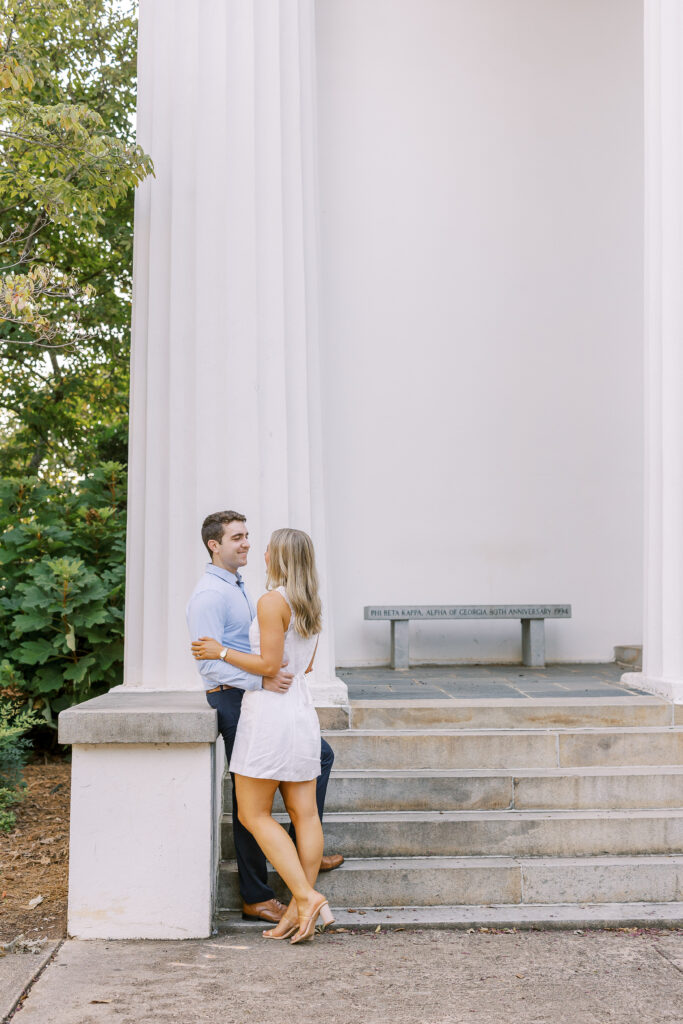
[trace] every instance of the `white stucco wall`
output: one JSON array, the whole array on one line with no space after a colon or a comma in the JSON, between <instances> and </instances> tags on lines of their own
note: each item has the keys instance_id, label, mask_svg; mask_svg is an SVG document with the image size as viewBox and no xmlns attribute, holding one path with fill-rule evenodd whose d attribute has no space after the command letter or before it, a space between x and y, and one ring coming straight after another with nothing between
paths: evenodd
<instances>
[{"instance_id":1,"label":"white stucco wall","mask_svg":"<svg viewBox=\"0 0 683 1024\"><path fill-rule=\"evenodd\" d=\"M388 660L389 626L362 621L364 603L572 602L574 618L547 625L548 655L556 661L611 660L613 645L641 641L642 485L642 2L633 0L317 0L318 98L321 212L323 401L329 547L337 665L380 664ZM433 623L413 628L412 657L424 661L516 659L520 649L518 623Z\"/></svg>"}]
</instances>

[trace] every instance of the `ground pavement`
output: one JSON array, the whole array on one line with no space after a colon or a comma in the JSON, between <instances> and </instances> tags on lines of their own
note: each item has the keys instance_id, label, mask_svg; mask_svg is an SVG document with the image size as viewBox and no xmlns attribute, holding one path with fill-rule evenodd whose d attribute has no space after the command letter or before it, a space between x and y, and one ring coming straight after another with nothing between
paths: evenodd
<instances>
[{"instance_id":1,"label":"ground pavement","mask_svg":"<svg viewBox=\"0 0 683 1024\"><path fill-rule=\"evenodd\" d=\"M610 698L643 695L645 691L624 684L620 679L626 670L615 663L546 664L542 669L519 665L457 665L415 666L402 670L393 670L389 667L337 669L337 675L347 684L349 700L406 700L483 699L576 698L597 697Z\"/></svg>"},{"instance_id":2,"label":"ground pavement","mask_svg":"<svg viewBox=\"0 0 683 1024\"><path fill-rule=\"evenodd\" d=\"M302 947L266 941L255 935L178 942L66 940L37 980L13 1018L14 1024L241 1024L252 1020L256 1024L462 1024L475 1021L479 1024L625 1024L643 1020L651 1024L679 1024L683 1018L683 932L531 932L501 933L427 931L331 932Z\"/></svg>"},{"instance_id":3,"label":"ground pavement","mask_svg":"<svg viewBox=\"0 0 683 1024\"><path fill-rule=\"evenodd\" d=\"M70 939L57 948L50 942L40 956L16 952L0 958L0 1019L30 985L12 1019L20 1024L175 1024L245 1024L307 1024L321 1021L327 1024L459 1024L475 1020L479 1024L628 1024L641 1019L651 1024L683 1024L683 931L646 929L495 932L408 929L376 932L372 928L332 931L303 948L262 940L253 928L202 941L168 942L81 942ZM339 669L354 700L561 698L632 696L640 692L621 684L621 669L614 665L565 665L534 669L517 666L437 666L393 672L389 669Z\"/></svg>"}]
</instances>

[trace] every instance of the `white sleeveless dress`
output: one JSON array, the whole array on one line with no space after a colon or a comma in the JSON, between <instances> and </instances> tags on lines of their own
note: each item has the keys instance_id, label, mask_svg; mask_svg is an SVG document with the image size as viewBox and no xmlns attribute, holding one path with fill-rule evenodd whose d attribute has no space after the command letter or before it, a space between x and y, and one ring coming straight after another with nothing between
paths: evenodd
<instances>
[{"instance_id":1,"label":"white sleeveless dress","mask_svg":"<svg viewBox=\"0 0 683 1024\"><path fill-rule=\"evenodd\" d=\"M285 637L284 656L287 660L286 670L294 673L294 679L288 691L283 694L261 689L245 691L229 770L244 776L282 781L308 781L320 776L321 739L319 721L306 680L305 672L315 651L317 636L303 638L294 628L293 612ZM260 633L258 619L254 617L249 632L252 653L260 653ZM289 605L285 587L277 588Z\"/></svg>"}]
</instances>

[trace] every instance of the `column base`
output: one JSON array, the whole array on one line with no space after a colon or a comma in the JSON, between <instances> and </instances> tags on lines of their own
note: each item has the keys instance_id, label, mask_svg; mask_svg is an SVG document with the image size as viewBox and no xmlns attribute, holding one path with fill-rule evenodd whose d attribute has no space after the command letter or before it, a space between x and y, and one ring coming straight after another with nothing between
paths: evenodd
<instances>
[{"instance_id":1,"label":"column base","mask_svg":"<svg viewBox=\"0 0 683 1024\"><path fill-rule=\"evenodd\" d=\"M656 695L677 703L683 703L683 680L651 677L642 672L626 672L620 678L626 685L645 690Z\"/></svg>"},{"instance_id":2,"label":"column base","mask_svg":"<svg viewBox=\"0 0 683 1024\"><path fill-rule=\"evenodd\" d=\"M348 687L339 677L317 676L314 669L306 678L316 707L336 707L348 705Z\"/></svg>"}]
</instances>

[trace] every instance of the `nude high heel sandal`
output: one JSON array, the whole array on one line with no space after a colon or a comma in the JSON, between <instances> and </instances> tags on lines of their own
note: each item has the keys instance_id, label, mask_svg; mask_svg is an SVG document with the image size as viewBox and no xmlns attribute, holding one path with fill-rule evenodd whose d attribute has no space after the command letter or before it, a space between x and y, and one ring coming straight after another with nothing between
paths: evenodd
<instances>
[{"instance_id":1,"label":"nude high heel sandal","mask_svg":"<svg viewBox=\"0 0 683 1024\"><path fill-rule=\"evenodd\" d=\"M290 940L290 944L297 944L306 941L312 941L315 934L315 928L318 917L322 917L324 927L334 923L334 917L329 907L328 900L321 896L320 900L314 907L310 915L304 920L303 927L301 925L296 935Z\"/></svg>"},{"instance_id":2,"label":"nude high heel sandal","mask_svg":"<svg viewBox=\"0 0 683 1024\"><path fill-rule=\"evenodd\" d=\"M285 916L283 917L274 929L265 930L261 933L266 939L281 940L289 938L298 928L298 921L293 921ZM284 927L286 929L279 934L275 934L278 928Z\"/></svg>"}]
</instances>

